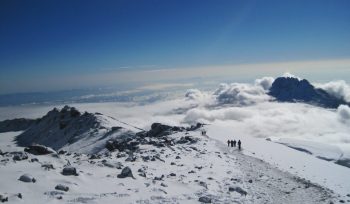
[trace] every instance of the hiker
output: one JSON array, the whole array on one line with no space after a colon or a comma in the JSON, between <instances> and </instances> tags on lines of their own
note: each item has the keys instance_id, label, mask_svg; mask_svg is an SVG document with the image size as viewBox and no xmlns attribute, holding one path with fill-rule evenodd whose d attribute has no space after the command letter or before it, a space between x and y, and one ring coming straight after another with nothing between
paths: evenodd
<instances>
[{"instance_id":1,"label":"hiker","mask_svg":"<svg viewBox=\"0 0 350 204\"><path fill-rule=\"evenodd\" d=\"M233 147L233 140L231 140L231 147Z\"/></svg>"},{"instance_id":2,"label":"hiker","mask_svg":"<svg viewBox=\"0 0 350 204\"><path fill-rule=\"evenodd\" d=\"M233 142L233 146L236 147L236 143L237 143L235 139Z\"/></svg>"},{"instance_id":3,"label":"hiker","mask_svg":"<svg viewBox=\"0 0 350 204\"><path fill-rule=\"evenodd\" d=\"M242 141L238 140L238 149L241 150L241 142Z\"/></svg>"},{"instance_id":4,"label":"hiker","mask_svg":"<svg viewBox=\"0 0 350 204\"><path fill-rule=\"evenodd\" d=\"M231 143L231 141L229 140L227 141L228 147L229 147Z\"/></svg>"}]
</instances>

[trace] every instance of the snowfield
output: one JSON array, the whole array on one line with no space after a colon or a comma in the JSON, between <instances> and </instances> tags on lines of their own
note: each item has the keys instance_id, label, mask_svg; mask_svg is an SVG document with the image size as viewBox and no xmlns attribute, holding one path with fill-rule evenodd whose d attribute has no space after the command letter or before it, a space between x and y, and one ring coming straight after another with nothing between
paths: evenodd
<instances>
[{"instance_id":1,"label":"snowfield","mask_svg":"<svg viewBox=\"0 0 350 204\"><path fill-rule=\"evenodd\" d=\"M155 148L149 145L143 145L138 152L134 152L135 161L125 161L128 156L123 152L114 152L92 160L90 155L82 154L46 155L42 156L29 155L28 160L14 161L7 156L1 156L0 171L1 178L0 187L2 196L8 197L10 203L116 203L199 203L199 199L209 200L213 203L329 203L338 199L338 195L325 188L286 172L281 171L272 165L268 164L263 161L243 154L239 151L209 137L203 136L198 131L183 133L177 133L168 136L175 139L187 135L200 139L195 143L177 144L171 147ZM1 148L5 151L20 149L13 144L12 140L16 133L1 133ZM79 176L65 176L61 174L62 170L68 162L77 169ZM27 183L17 180L22 174L29 174L36 179L36 183ZM129 167L132 171L133 177L117 178L124 167ZM67 192L54 189L59 183L70 188ZM45 169L42 164L52 164L54 169ZM214 129L209 129L210 135ZM35 157L38 161L31 161ZM17 197L20 192L21 198ZM144 160L148 157L152 159Z\"/></svg>"}]
</instances>

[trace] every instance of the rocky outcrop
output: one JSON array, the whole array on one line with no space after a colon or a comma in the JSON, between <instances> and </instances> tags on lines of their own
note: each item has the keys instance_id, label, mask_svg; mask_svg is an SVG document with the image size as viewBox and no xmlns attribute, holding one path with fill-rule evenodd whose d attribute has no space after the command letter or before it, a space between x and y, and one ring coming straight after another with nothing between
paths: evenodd
<instances>
[{"instance_id":1,"label":"rocky outcrop","mask_svg":"<svg viewBox=\"0 0 350 204\"><path fill-rule=\"evenodd\" d=\"M25 152L36 155L45 155L50 154L56 152L50 148L46 147L42 145L31 145L24 149Z\"/></svg>"},{"instance_id":2,"label":"rocky outcrop","mask_svg":"<svg viewBox=\"0 0 350 204\"><path fill-rule=\"evenodd\" d=\"M325 90L316 88L312 85L305 79L301 80L291 77L278 77L273 83L270 89L268 94L276 98L277 101L284 102L302 102L320 106L328 108L336 108L342 104L348 104L343 100L335 97L327 93Z\"/></svg>"},{"instance_id":3,"label":"rocky outcrop","mask_svg":"<svg viewBox=\"0 0 350 204\"><path fill-rule=\"evenodd\" d=\"M134 177L130 168L129 167L125 167L125 169L124 167L121 173L116 176L119 178L124 178L129 177L134 178Z\"/></svg>"}]
</instances>

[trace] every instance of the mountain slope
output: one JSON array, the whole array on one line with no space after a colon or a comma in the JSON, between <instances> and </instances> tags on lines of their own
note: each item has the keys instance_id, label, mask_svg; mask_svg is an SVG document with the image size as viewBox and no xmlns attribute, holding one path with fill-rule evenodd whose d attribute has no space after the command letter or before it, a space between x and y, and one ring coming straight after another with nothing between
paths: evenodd
<instances>
[{"instance_id":1,"label":"mountain slope","mask_svg":"<svg viewBox=\"0 0 350 204\"><path fill-rule=\"evenodd\" d=\"M17 144L20 146L27 146L35 143L51 147L56 150L63 149L74 152L95 153L105 150L105 145L107 140L122 136L133 135L140 130L107 116L96 113L94 114L86 112L82 114L79 111L72 107L65 106L63 109L59 110L55 108L49 112L16 138Z\"/></svg>"},{"instance_id":2,"label":"mountain slope","mask_svg":"<svg viewBox=\"0 0 350 204\"><path fill-rule=\"evenodd\" d=\"M324 90L316 88L312 85L305 79L301 80L297 78L289 77L280 77L275 79L270 89L268 94L276 98L277 101L284 102L303 102L328 108L336 108L342 104L347 104L346 101L337 98L329 94Z\"/></svg>"}]
</instances>

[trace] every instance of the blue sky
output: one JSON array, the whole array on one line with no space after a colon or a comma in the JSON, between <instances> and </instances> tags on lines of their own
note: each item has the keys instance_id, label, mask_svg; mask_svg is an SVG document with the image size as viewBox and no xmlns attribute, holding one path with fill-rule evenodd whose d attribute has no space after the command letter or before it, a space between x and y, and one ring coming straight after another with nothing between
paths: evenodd
<instances>
[{"instance_id":1,"label":"blue sky","mask_svg":"<svg viewBox=\"0 0 350 204\"><path fill-rule=\"evenodd\" d=\"M350 59L350 1L301 1L295 0L287 1L250 1L246 0L238 1L232 0L208 1L204 0L182 1L161 0L157 1L49 1L26 1L6 0L0 2L0 93L23 92L68 89L96 86L113 85L111 81L105 84L101 72L108 76L111 71L115 75L131 70L154 70L236 64L248 64L319 60ZM260 69L257 74L264 75L265 69ZM286 71L281 67L281 73Z\"/></svg>"}]
</instances>

